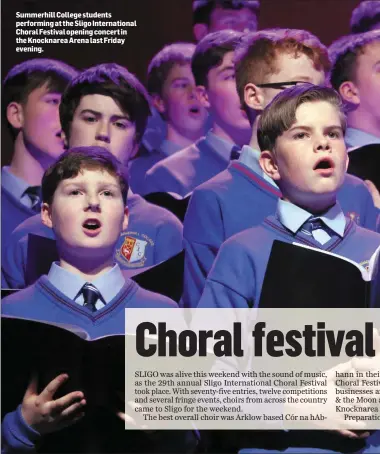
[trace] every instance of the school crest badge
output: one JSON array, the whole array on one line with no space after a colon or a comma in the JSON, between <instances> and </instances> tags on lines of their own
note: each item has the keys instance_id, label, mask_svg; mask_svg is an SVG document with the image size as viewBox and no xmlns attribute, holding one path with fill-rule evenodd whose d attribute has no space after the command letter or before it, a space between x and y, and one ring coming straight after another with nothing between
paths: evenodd
<instances>
[{"instance_id":1,"label":"school crest badge","mask_svg":"<svg viewBox=\"0 0 380 454\"><path fill-rule=\"evenodd\" d=\"M153 247L154 243L147 235L141 235L136 232L124 232L120 238L116 252L115 257L119 264L124 268L138 268L150 265L146 264L148 248Z\"/></svg>"},{"instance_id":2,"label":"school crest badge","mask_svg":"<svg viewBox=\"0 0 380 454\"><path fill-rule=\"evenodd\" d=\"M123 245L121 249L121 254L129 263L133 263L142 260L144 256L147 243L146 241L127 236L125 237Z\"/></svg>"}]
</instances>

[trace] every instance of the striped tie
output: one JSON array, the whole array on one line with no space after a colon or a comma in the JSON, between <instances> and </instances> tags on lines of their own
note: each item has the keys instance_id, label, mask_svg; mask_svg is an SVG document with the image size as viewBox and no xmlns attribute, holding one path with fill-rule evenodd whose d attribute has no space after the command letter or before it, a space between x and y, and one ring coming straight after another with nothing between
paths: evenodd
<instances>
[{"instance_id":1,"label":"striped tie","mask_svg":"<svg viewBox=\"0 0 380 454\"><path fill-rule=\"evenodd\" d=\"M41 187L39 186L29 186L25 191L25 195L26 193L31 201L31 206L32 210L36 212L40 212L41 206Z\"/></svg>"},{"instance_id":2,"label":"striped tie","mask_svg":"<svg viewBox=\"0 0 380 454\"><path fill-rule=\"evenodd\" d=\"M233 146L230 156L230 160L238 160L240 158L241 150L242 149L237 146Z\"/></svg>"},{"instance_id":3,"label":"striped tie","mask_svg":"<svg viewBox=\"0 0 380 454\"><path fill-rule=\"evenodd\" d=\"M90 283L86 282L82 288L82 292L84 300L84 306L89 306L93 313L97 310L97 309L95 305L97 301L97 300L101 298L101 294L100 293L96 287Z\"/></svg>"},{"instance_id":4,"label":"striped tie","mask_svg":"<svg viewBox=\"0 0 380 454\"><path fill-rule=\"evenodd\" d=\"M322 245L329 241L333 233L324 223L320 218L316 217L311 217L303 224L302 229L306 231L313 236L313 238L317 241Z\"/></svg>"}]
</instances>

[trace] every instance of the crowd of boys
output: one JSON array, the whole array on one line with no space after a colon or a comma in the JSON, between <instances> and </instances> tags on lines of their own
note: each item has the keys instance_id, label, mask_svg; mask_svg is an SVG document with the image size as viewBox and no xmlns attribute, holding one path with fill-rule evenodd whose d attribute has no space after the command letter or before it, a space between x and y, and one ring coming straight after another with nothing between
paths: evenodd
<instances>
[{"instance_id":1,"label":"crowd of boys","mask_svg":"<svg viewBox=\"0 0 380 454\"><path fill-rule=\"evenodd\" d=\"M1 170L2 289L19 289L2 301L2 315L78 326L94 337L124 333L124 308L176 308L177 304L163 295L145 290L130 279L131 274L165 261L185 249L184 286L180 306L192 308L236 308L259 307L262 287L273 241L296 242L343 256L365 267L380 244L380 194L371 181L364 181L347 173L350 150L380 142L380 29L380 1L363 1L352 13L351 34L340 38L327 48L309 31L282 28L257 31L259 7L258 0L194 0L194 35L197 43L174 43L166 46L151 59L147 74L147 88L125 68L115 63L100 64L82 71L52 59L31 59L13 67L3 81L3 118L14 140L11 163ZM40 391L33 376L22 400L2 415L2 452L236 452L247 447L251 453L279 452L300 453L380 452L379 433L339 430L321 433L277 432L264 435L254 431L230 433L123 431L124 419L136 424L129 416L111 407L93 410L80 390L54 397L70 377L61 373ZM173 213L144 199L148 194L169 193L179 199L191 195L183 225ZM48 257L47 269L39 271L40 254ZM44 249L36 255L36 240Z\"/></svg>"}]
</instances>

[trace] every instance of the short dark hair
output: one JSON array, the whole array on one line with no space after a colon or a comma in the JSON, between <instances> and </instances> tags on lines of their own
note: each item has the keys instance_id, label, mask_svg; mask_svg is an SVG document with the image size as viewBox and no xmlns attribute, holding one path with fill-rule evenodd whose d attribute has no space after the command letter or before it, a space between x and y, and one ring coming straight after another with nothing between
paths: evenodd
<instances>
[{"instance_id":1,"label":"short dark hair","mask_svg":"<svg viewBox=\"0 0 380 454\"><path fill-rule=\"evenodd\" d=\"M162 95L163 86L172 68L177 64L181 65L190 64L195 48L195 43L178 42L166 46L157 53L152 59L149 64L147 79L147 85L148 91L151 95L155 94Z\"/></svg>"},{"instance_id":2,"label":"short dark hair","mask_svg":"<svg viewBox=\"0 0 380 454\"><path fill-rule=\"evenodd\" d=\"M17 135L18 131L7 121L7 108L10 103L15 102L22 104L26 104L29 96L34 90L47 84L48 91L52 93L63 93L66 87L72 79L80 73L73 67L59 60L47 59L30 59L14 66L7 74L3 82L2 98L3 112L3 119L14 139Z\"/></svg>"},{"instance_id":3,"label":"short dark hair","mask_svg":"<svg viewBox=\"0 0 380 454\"><path fill-rule=\"evenodd\" d=\"M242 9L246 7L252 10L257 15L259 11L260 4L259 0L194 0L193 5L193 25L201 23L206 24L208 27L210 24L210 20L212 12L218 7L225 9L238 10Z\"/></svg>"},{"instance_id":4,"label":"short dark hair","mask_svg":"<svg viewBox=\"0 0 380 454\"><path fill-rule=\"evenodd\" d=\"M115 63L105 63L91 67L84 71L69 84L62 97L59 112L62 129L69 140L71 125L75 112L83 96L97 94L111 97L120 108L136 126L136 143L140 142L145 130L148 118L151 113L148 94L143 86L136 77L125 68Z\"/></svg>"},{"instance_id":5,"label":"short dark hair","mask_svg":"<svg viewBox=\"0 0 380 454\"><path fill-rule=\"evenodd\" d=\"M300 105L310 102L325 101L336 107L340 113L340 116L343 133L346 129L346 121L341 98L335 90L329 87L323 87L310 84L305 84L292 87L284 90L277 95L268 106L264 109L259 118L257 136L260 149L262 151L266 150L273 151L277 138L282 135L285 131L289 130L296 120L296 111Z\"/></svg>"},{"instance_id":6,"label":"short dark hair","mask_svg":"<svg viewBox=\"0 0 380 454\"><path fill-rule=\"evenodd\" d=\"M380 1L376 0L372 0L370 1L362 1L353 11L351 17L350 25L351 33L355 34L362 33L372 30L375 25L380 24Z\"/></svg>"},{"instance_id":7,"label":"short dark hair","mask_svg":"<svg viewBox=\"0 0 380 454\"><path fill-rule=\"evenodd\" d=\"M51 204L53 200L55 191L60 183L64 180L76 177L79 173L85 169L90 170L102 170L106 171L117 178L119 182L123 199L124 205L126 205L128 191L129 187L127 177L127 171L123 166L109 151L102 147L96 146L88 147L74 147L64 152L55 163L48 168L45 172L42 179L42 198L44 203Z\"/></svg>"},{"instance_id":8,"label":"short dark hair","mask_svg":"<svg viewBox=\"0 0 380 454\"><path fill-rule=\"evenodd\" d=\"M202 85L207 87L208 78L207 77L210 70L215 67L219 66L222 62L225 55L235 49L244 35L242 33L230 30L221 30L207 35L200 41L196 47L192 60L192 71L195 77L196 85Z\"/></svg>"},{"instance_id":9,"label":"short dark hair","mask_svg":"<svg viewBox=\"0 0 380 454\"><path fill-rule=\"evenodd\" d=\"M277 58L278 54L289 53L297 56L303 54L310 58L314 66L318 70L323 70L326 74L330 69L330 63L327 49L316 36L305 30L291 29L272 29L246 34L245 36L235 51L236 84L242 108L249 114L249 110L245 104L244 99L244 94L245 86L249 83L261 84L265 82L268 75L275 73L277 70Z\"/></svg>"},{"instance_id":10,"label":"short dark hair","mask_svg":"<svg viewBox=\"0 0 380 454\"><path fill-rule=\"evenodd\" d=\"M329 48L329 54L332 65L330 73L330 84L338 91L343 82L350 81L356 82L357 78L357 62L358 56L364 53L366 47L374 42L380 42L380 30L375 30L360 34L344 36L333 42Z\"/></svg>"}]
</instances>

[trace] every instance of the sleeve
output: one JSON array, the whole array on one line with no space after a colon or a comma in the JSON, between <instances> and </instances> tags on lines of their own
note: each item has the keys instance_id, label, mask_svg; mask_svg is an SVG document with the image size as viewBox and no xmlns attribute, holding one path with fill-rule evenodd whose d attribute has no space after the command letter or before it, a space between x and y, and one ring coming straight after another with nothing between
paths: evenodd
<instances>
[{"instance_id":1,"label":"sleeve","mask_svg":"<svg viewBox=\"0 0 380 454\"><path fill-rule=\"evenodd\" d=\"M206 279L225 236L221 211L218 199L213 192L200 189L201 190L195 190L191 198L184 222L184 241L185 257L184 280L184 291L182 301L183 306L189 308L197 307L205 285Z\"/></svg>"},{"instance_id":2,"label":"sleeve","mask_svg":"<svg viewBox=\"0 0 380 454\"><path fill-rule=\"evenodd\" d=\"M360 223L361 226L370 230L379 232L380 227L379 222L380 209L375 206L371 194L365 185L363 183L363 195L362 199L363 214L362 212L363 219Z\"/></svg>"},{"instance_id":3,"label":"sleeve","mask_svg":"<svg viewBox=\"0 0 380 454\"><path fill-rule=\"evenodd\" d=\"M183 250L183 226L176 216L166 210L167 212L167 216L164 220L159 228L157 233L154 251L154 263L159 263L172 257Z\"/></svg>"},{"instance_id":4,"label":"sleeve","mask_svg":"<svg viewBox=\"0 0 380 454\"><path fill-rule=\"evenodd\" d=\"M256 274L253 260L247 252L245 247L236 239L232 237L224 243L220 249L206 282L198 307L213 308L244 308L253 307L256 283Z\"/></svg>"},{"instance_id":5,"label":"sleeve","mask_svg":"<svg viewBox=\"0 0 380 454\"><path fill-rule=\"evenodd\" d=\"M26 285L25 276L27 257L28 239L27 234L20 238L17 234L13 233L10 238L2 258L2 271L5 282L6 280L7 287L5 288L20 289L25 288Z\"/></svg>"},{"instance_id":6,"label":"sleeve","mask_svg":"<svg viewBox=\"0 0 380 454\"><path fill-rule=\"evenodd\" d=\"M29 426L25 421L21 413L21 404L14 412L12 412L7 414L4 418L2 425L2 454L6 453L35 452L36 448L36 444L41 438L40 434Z\"/></svg>"}]
</instances>

